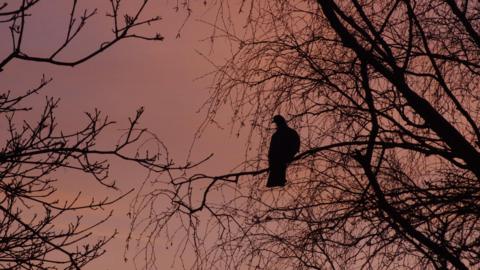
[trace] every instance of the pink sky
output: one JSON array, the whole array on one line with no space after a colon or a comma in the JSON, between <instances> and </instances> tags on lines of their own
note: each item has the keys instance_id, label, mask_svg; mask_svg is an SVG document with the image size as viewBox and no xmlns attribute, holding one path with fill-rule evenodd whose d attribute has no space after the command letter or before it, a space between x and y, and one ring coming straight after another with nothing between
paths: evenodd
<instances>
[{"instance_id":1,"label":"pink sky","mask_svg":"<svg viewBox=\"0 0 480 270\"><path fill-rule=\"evenodd\" d=\"M210 34L211 28L196 19L211 20L213 13L201 5L193 7L193 14L182 31L180 39L174 38L185 17L185 12L174 13L172 7L175 1L154 1L147 13L156 13L164 19L150 27L150 32L160 32L166 39L161 42L150 42L139 40L122 41L110 49L85 63L73 68L15 60L8 64L0 76L1 91L10 90L18 94L35 86L43 74L53 78L53 82L38 95L29 101L40 110L46 96L61 97L60 108L56 111L61 130L74 131L85 119L84 112L97 108L119 122L118 127L125 127L129 116L133 116L137 108L145 106L145 113L141 121L142 126L148 128L163 140L174 158L180 162L184 161L196 130L205 116L197 111L208 96L209 79L193 80L212 70L212 66L194 50L209 54L211 44L202 40ZM27 25L25 40L27 51L38 54L46 53L64 38L70 1L50 0L38 5ZM228 117L218 117L227 128L223 131L212 127L207 131L194 149L193 159L203 157L214 151L216 157L208 164L208 169L217 172L225 172L239 163L243 156L243 142L228 132ZM132 195L115 205L115 213L108 224L96 229L96 233L100 235L110 232L114 226L120 231L119 236L107 246L107 254L92 263L85 269L134 269L131 261L123 263L125 237L128 232L129 220L126 215ZM98 41L109 38L111 26L105 19L105 11L100 10L95 18L90 21L76 43L63 54L67 58L76 56L98 46ZM146 176L145 170L131 164L112 161L111 177L116 180L122 191L138 186ZM80 189L90 194L101 194L105 191L90 178L80 175L71 175L62 180L62 195L67 196ZM159 247L159 269L182 269L179 262L172 266L172 251ZM228 56L228 46L216 43L210 57L219 63ZM0 58L7 54L9 44L0 41ZM81 1L83 6L99 6L98 1ZM95 212L89 218L98 218L108 212ZM0 29L0 37L8 36L7 29ZM35 114L29 114L26 118L34 119ZM231 155L232 148L238 155ZM104 136L106 144L110 137Z\"/></svg>"}]
</instances>

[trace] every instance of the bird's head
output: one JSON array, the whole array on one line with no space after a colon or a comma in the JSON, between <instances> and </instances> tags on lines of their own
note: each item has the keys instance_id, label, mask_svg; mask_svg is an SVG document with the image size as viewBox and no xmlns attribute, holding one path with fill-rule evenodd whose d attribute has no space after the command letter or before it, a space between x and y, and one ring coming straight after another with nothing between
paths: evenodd
<instances>
[{"instance_id":1,"label":"bird's head","mask_svg":"<svg viewBox=\"0 0 480 270\"><path fill-rule=\"evenodd\" d=\"M286 120L285 120L283 116L279 115L275 115L272 122L276 124L278 128L279 127L287 126Z\"/></svg>"}]
</instances>

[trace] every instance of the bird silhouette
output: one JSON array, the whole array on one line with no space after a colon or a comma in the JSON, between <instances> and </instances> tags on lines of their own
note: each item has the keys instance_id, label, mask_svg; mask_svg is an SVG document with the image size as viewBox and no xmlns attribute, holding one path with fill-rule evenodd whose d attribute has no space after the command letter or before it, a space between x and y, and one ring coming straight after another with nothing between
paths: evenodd
<instances>
[{"instance_id":1,"label":"bird silhouette","mask_svg":"<svg viewBox=\"0 0 480 270\"><path fill-rule=\"evenodd\" d=\"M280 115L275 115L273 121L277 127L276 131L272 136L270 144L268 156L269 164L269 175L266 187L286 186L286 172L288 164L292 161L295 155L299 151L300 145L300 137L296 131L288 126L284 118Z\"/></svg>"}]
</instances>

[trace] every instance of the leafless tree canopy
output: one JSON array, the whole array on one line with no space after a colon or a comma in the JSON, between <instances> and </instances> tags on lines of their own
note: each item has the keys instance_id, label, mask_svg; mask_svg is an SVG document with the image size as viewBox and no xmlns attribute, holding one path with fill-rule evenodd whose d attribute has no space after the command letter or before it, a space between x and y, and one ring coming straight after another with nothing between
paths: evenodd
<instances>
[{"instance_id":1,"label":"leafless tree canopy","mask_svg":"<svg viewBox=\"0 0 480 270\"><path fill-rule=\"evenodd\" d=\"M52 79L44 76L36 86L29 90L15 89L0 89L0 110L2 133L0 148L0 269L79 269L104 253L105 245L117 234L113 229L110 236L102 238L92 234L95 228L109 218L108 213L103 219L85 221L81 214L110 205L122 198L130 192L113 193L117 189L115 183L109 177L109 163L112 158L118 158L156 173L178 169L169 158L166 149L156 136L139 127L138 122L143 112L141 107L129 121L129 126L121 127L125 132L109 146L97 145L98 139L116 124L98 110L86 114L86 125L73 132L63 131L58 125L55 112L60 100L47 97L35 120L24 121L32 108L27 105L32 96L41 93ZM32 17L38 16L39 6L51 5L50 1L30 0L0 2L0 27L10 29L9 34L0 38L4 42L10 41L11 50L0 59L0 72L14 61L46 62L55 65L75 66L93 58L121 40L128 38L151 40L163 40L161 34L145 35L145 30L137 32L139 27L158 21L159 17L147 18L144 14L149 5L149 0L136 1L137 7L133 13L127 13L122 9L126 1L110 0L111 8L107 15L111 22L112 37L84 55L72 56L71 43L80 36L86 24L98 11L95 6L80 9L78 0L69 1L71 9L66 11L69 18L65 27L65 38L59 46L51 49L49 55L36 55L25 49L27 30ZM83 174L86 182L90 181L113 191L109 198L97 198L79 193L72 198L64 199L56 179L58 170L69 172L79 172ZM58 179L65 182L69 179Z\"/></svg>"},{"instance_id":2,"label":"leafless tree canopy","mask_svg":"<svg viewBox=\"0 0 480 270\"><path fill-rule=\"evenodd\" d=\"M248 13L243 33L236 32L228 25L215 24L217 34L231 42L236 51L226 63L218 67L213 91L208 103L208 119L214 119L218 110L230 103L233 111L232 121L238 129L250 131L253 137L259 136L258 153L247 158L242 170L223 175L196 175L175 177L155 185L155 191L141 193L137 197L133 227L151 239L144 250L150 264L156 240L165 235L177 240L179 257L190 249L196 254L194 268L207 269L456 269L478 268L480 264L479 198L480 192L480 107L478 88L480 73L480 7L478 1L434 0L377 0L255 1L243 1L242 10ZM264 189L266 174L266 147L270 134L267 127L276 112L288 116L291 125L301 131L302 150L289 170L289 183L285 189ZM149 223L139 223L140 217L149 214Z\"/></svg>"}]
</instances>

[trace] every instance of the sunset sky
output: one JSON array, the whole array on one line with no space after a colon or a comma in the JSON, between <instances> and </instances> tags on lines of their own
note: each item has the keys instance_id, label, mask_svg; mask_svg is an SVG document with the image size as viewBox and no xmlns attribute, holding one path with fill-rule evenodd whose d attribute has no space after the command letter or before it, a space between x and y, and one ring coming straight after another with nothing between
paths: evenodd
<instances>
[{"instance_id":1,"label":"sunset sky","mask_svg":"<svg viewBox=\"0 0 480 270\"><path fill-rule=\"evenodd\" d=\"M204 111L198 111L208 96L211 77L195 79L213 70L213 66L196 51L201 52L219 64L228 57L229 46L218 41L212 45L208 38L213 28L197 20L211 21L215 12L202 5L193 4L193 12L180 33L180 38L175 37L186 18L185 10L173 11L175 1L153 1L146 14L162 16L162 20L144 29L149 33L159 32L166 39L158 43L141 40L124 40L87 62L72 68L17 60L10 62L0 75L0 84L2 91L9 90L19 94L35 86L43 75L53 78L53 82L38 95L28 100L33 107L33 111L22 116L33 121L45 102L45 96L61 98L60 104L56 114L60 129L73 132L87 122L84 113L97 108L119 123L102 138L101 145L113 144L120 133L117 129L126 127L128 117L133 116L138 108L143 106L146 110L140 124L157 135L167 146L173 158L180 163L185 161L195 132L205 117ZM25 52L41 56L50 53L64 38L71 1L52 0L42 2L31 11L32 15L27 21L24 45ZM216 154L206 168L218 172L228 171L240 162L243 156L243 141L229 132L228 116L219 116L220 123L225 129L213 127L206 131L193 149L192 160L199 159L211 153ZM132 258L134 247L127 256L130 260L124 263L123 256L129 223L127 215L129 203L134 196L129 196L114 206L115 213L108 223L96 229L95 233L102 237L117 228L121 234L108 245L106 254L85 269L133 269ZM99 7L98 12L88 23L77 39L59 58L74 59L97 47L103 41L111 38L111 23L104 15L110 1L81 1L79 11L84 7ZM90 196L97 194L114 196L120 194L104 190L90 177L79 174L70 175L66 172L60 172L61 195L67 197L81 190ZM111 179L115 179L122 192L137 187L146 178L146 171L138 166L112 160ZM178 261L173 265L173 251L160 247L158 257L159 269L179 269L183 266ZM8 31L5 27L0 29L0 57L5 57L10 48ZM92 221L104 215L109 211L97 211L87 217ZM125 0L123 4L137 5L136 1Z\"/></svg>"},{"instance_id":2,"label":"sunset sky","mask_svg":"<svg viewBox=\"0 0 480 270\"><path fill-rule=\"evenodd\" d=\"M449 269L480 269L480 125L480 2L451 0L382 1L336 0L309 1L183 0L0 0L0 269L59 268L95 270L166 269Z\"/></svg>"}]
</instances>

